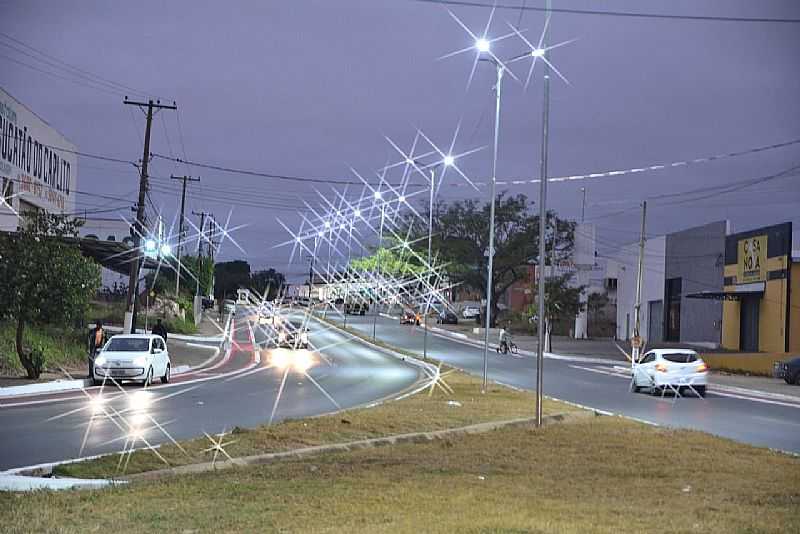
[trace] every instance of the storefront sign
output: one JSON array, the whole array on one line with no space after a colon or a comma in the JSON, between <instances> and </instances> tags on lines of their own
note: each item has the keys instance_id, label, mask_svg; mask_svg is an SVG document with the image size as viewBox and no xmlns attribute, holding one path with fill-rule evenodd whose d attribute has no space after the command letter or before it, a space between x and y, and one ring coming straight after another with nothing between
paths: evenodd
<instances>
[{"instance_id":1,"label":"storefront sign","mask_svg":"<svg viewBox=\"0 0 800 534\"><path fill-rule=\"evenodd\" d=\"M737 283L740 284L764 281L766 280L767 268L766 264L767 254L767 235L760 235L739 240L738 245L738 264Z\"/></svg>"}]
</instances>

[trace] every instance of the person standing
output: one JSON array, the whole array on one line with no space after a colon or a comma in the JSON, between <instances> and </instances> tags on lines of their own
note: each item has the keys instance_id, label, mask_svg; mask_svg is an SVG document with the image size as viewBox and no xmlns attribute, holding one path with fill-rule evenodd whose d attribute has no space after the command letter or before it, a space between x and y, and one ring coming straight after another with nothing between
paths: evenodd
<instances>
[{"instance_id":1,"label":"person standing","mask_svg":"<svg viewBox=\"0 0 800 534\"><path fill-rule=\"evenodd\" d=\"M160 336L164 341L166 343L168 335L167 330L163 324L161 319L159 318L154 326L152 330L152 334Z\"/></svg>"},{"instance_id":2,"label":"person standing","mask_svg":"<svg viewBox=\"0 0 800 534\"><path fill-rule=\"evenodd\" d=\"M92 378L93 374L92 370L93 368L95 358L105 344L106 338L106 334L101 321L97 321L96 325L90 332L88 340L88 353L89 377Z\"/></svg>"}]
</instances>

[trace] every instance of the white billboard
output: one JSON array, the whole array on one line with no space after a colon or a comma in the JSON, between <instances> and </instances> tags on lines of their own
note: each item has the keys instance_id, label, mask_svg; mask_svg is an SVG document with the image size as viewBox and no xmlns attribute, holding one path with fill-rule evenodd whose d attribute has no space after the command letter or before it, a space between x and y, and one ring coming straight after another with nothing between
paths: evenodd
<instances>
[{"instance_id":1,"label":"white billboard","mask_svg":"<svg viewBox=\"0 0 800 534\"><path fill-rule=\"evenodd\" d=\"M22 201L49 212L58 213L74 213L74 193L77 171L76 147L62 135L0 87L0 193L5 201L0 200L0 230L17 230L18 221L14 211L19 212Z\"/></svg>"}]
</instances>

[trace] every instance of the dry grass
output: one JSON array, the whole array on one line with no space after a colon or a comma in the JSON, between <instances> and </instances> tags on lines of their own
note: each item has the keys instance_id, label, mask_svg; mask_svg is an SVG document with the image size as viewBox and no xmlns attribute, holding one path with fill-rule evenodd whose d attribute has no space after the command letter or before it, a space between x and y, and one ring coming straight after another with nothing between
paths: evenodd
<instances>
[{"instance_id":1,"label":"dry grass","mask_svg":"<svg viewBox=\"0 0 800 534\"><path fill-rule=\"evenodd\" d=\"M455 393L446 395L438 390L431 396L426 392L398 401L390 402L371 408L349 410L332 415L300 420L288 420L272 426L264 425L251 430L234 429L233 435L225 437L224 442L236 441L225 449L234 457L282 451L303 447L371 438L403 433L439 430L483 422L533 416L535 396L527 392L516 391L493 384L486 396L480 393L480 380L463 373L455 371L444 378ZM211 446L210 440L203 438L182 442L186 455L173 445L165 445L157 450L172 466L211 461L211 453L203 451ZM114 455L95 460L62 466L57 469L58 475L84 477L109 477L121 474L117 468L120 456ZM125 473L135 473L164 468L165 464L149 451L139 451L132 455ZM575 409L561 403L546 401L543 407L544 414L569 412ZM449 401L456 401L460 406L450 405Z\"/></svg>"},{"instance_id":2,"label":"dry grass","mask_svg":"<svg viewBox=\"0 0 800 534\"><path fill-rule=\"evenodd\" d=\"M797 512L800 507L800 460L696 432L659 429L615 418L601 417L541 429L513 428L436 442L357 451L184 477L94 492L44 493L29 495L0 494L0 524L5 532L102 532L121 528L128 532L547 532L798 532Z\"/></svg>"}]
</instances>

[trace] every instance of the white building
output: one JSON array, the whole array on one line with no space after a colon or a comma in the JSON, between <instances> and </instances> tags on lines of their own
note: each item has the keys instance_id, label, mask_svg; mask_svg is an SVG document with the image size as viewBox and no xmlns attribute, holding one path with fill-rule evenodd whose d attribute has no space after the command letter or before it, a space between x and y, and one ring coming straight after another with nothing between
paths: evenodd
<instances>
[{"instance_id":1,"label":"white building","mask_svg":"<svg viewBox=\"0 0 800 534\"><path fill-rule=\"evenodd\" d=\"M43 120L0 87L0 231L16 231L20 225L20 217L26 213L42 210L47 212L68 214L74 212L77 171L76 147Z\"/></svg>"},{"instance_id":2,"label":"white building","mask_svg":"<svg viewBox=\"0 0 800 534\"><path fill-rule=\"evenodd\" d=\"M666 236L660 236L646 241L644 254L640 314L640 336L646 341L654 334L656 339L661 339L665 278L665 270ZM609 278L612 271L617 273L617 315L616 319L617 339L628 340L633 336L639 251L639 243L633 243L622 248L608 264Z\"/></svg>"}]
</instances>

